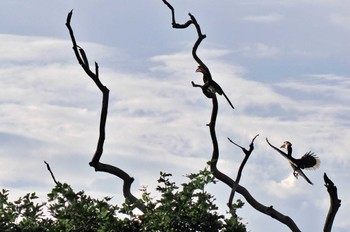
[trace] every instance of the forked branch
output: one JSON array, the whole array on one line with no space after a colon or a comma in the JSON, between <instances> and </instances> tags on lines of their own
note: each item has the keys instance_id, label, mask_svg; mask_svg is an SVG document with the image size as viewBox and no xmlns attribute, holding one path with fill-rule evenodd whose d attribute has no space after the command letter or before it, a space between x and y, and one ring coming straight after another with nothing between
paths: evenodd
<instances>
[{"instance_id":1,"label":"forked branch","mask_svg":"<svg viewBox=\"0 0 350 232\"><path fill-rule=\"evenodd\" d=\"M70 24L73 11L70 11L67 16L66 25L69 31L75 55L79 63L82 67L88 76L92 79L103 94L102 105L100 120L99 132L99 136L96 151L89 165L95 168L95 171L107 172L120 178L124 181L123 188L123 193L124 197L132 203L143 212L147 211L146 210L145 206L134 196L131 193L130 189L133 182L134 178L130 177L127 173L119 168L113 166L108 164L104 164L99 161L103 153L103 147L105 139L105 129L108 110L109 94L109 89L100 82L99 75L99 68L97 63L95 61L95 73L90 70L88 59L85 52L81 47L77 45L74 35L73 30Z\"/></svg>"},{"instance_id":2,"label":"forked branch","mask_svg":"<svg viewBox=\"0 0 350 232\"><path fill-rule=\"evenodd\" d=\"M257 136L260 136L257 134L252 140L250 145L248 146L250 147L249 150L239 145L234 142L229 138L228 139L229 141L240 148L241 148L245 155L245 156L242 162L238 171L236 179L233 187L232 188L228 203L228 207L229 207L231 211L232 207L232 204L235 192L240 181L243 169L251 154L254 149L254 142Z\"/></svg>"}]
</instances>

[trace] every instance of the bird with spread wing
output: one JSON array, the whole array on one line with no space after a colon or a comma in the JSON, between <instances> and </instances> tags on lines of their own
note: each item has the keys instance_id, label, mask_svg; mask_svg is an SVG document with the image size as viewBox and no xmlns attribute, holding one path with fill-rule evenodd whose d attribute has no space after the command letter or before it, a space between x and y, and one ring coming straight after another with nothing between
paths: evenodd
<instances>
[{"instance_id":1,"label":"bird with spread wing","mask_svg":"<svg viewBox=\"0 0 350 232\"><path fill-rule=\"evenodd\" d=\"M274 146L269 142L267 138L266 139L267 143L289 161L290 164L293 169L293 174L297 179L299 175L303 177L306 181L312 185L314 185L313 184L303 172L301 169L307 169L305 170L311 169L315 169L319 167L321 162L320 161L320 160L314 153L310 151L304 154L301 158L297 159L293 157L292 156L292 145L289 141L285 141L281 147L279 148L285 148L287 149L287 153Z\"/></svg>"}]
</instances>

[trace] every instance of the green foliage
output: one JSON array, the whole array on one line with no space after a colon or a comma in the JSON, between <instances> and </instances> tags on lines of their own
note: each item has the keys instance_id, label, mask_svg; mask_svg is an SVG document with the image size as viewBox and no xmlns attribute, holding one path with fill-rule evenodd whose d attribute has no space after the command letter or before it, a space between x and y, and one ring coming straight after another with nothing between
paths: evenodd
<instances>
[{"instance_id":1,"label":"green foliage","mask_svg":"<svg viewBox=\"0 0 350 232\"><path fill-rule=\"evenodd\" d=\"M161 177L158 181L160 185L157 189L162 195L160 200L157 201L159 206L151 211L152 213L148 216L151 218L145 221L153 223L153 224L149 225L145 222L146 230L150 229L153 230L160 224L160 231L173 231L177 230L188 231L216 231L221 227L219 219L223 218L213 211L217 209L216 205L212 203L213 197L204 190L206 179L203 175L205 173L196 174L192 174L188 176L191 180L189 183L182 184L182 191L175 191L179 188L167 178L171 175L169 174L161 173ZM151 227L154 224L155 227Z\"/></svg>"},{"instance_id":2,"label":"green foliage","mask_svg":"<svg viewBox=\"0 0 350 232\"><path fill-rule=\"evenodd\" d=\"M24 196L13 202L10 202L8 198L9 191L3 189L0 193L0 231L48 231L46 228L50 220L44 218L43 207L45 204L34 203L34 200L38 198L35 193L28 193Z\"/></svg>"},{"instance_id":3,"label":"green foliage","mask_svg":"<svg viewBox=\"0 0 350 232\"><path fill-rule=\"evenodd\" d=\"M84 191L82 191L75 193L71 187L67 184L58 183L52 191L52 192L48 194L48 202L49 200L48 210L50 214L55 220L52 226L52 231L112 231L119 226L118 224L119 220L115 217L115 213L119 208L108 203L112 198L106 197L101 200L91 198L90 196L85 195Z\"/></svg>"},{"instance_id":4,"label":"green foliage","mask_svg":"<svg viewBox=\"0 0 350 232\"><path fill-rule=\"evenodd\" d=\"M110 203L111 198L95 199L88 196L82 191L76 192L67 184L58 183L48 195L48 203L35 203L38 198L35 193L29 193L15 201L11 202L8 198L9 190L1 190L0 195L0 231L87 231L98 231L102 232L115 231L204 231L225 231L246 232L245 225L241 223L236 213L236 209L243 207L242 201L237 201L232 210L230 219L217 212L218 207L214 204L215 198L205 190L205 186L216 182L210 171L205 169L197 173L186 175L189 179L188 183L183 183L180 188L170 180L171 174L161 173L156 190L161 194L157 199L153 199L146 188L141 189L143 202L146 206L147 212L140 215L134 213L134 205L126 201L121 207L115 206Z\"/></svg>"},{"instance_id":5,"label":"green foliage","mask_svg":"<svg viewBox=\"0 0 350 232\"><path fill-rule=\"evenodd\" d=\"M147 212L139 216L131 214L134 206L130 204L124 204L123 212L132 215L133 219L141 222L141 231L184 231L188 232L195 231L211 232L216 231L223 231L246 232L246 228L237 215L235 211L243 206L243 202L239 200L235 203L228 219L224 215L217 214L218 207L214 204L215 197L205 190L205 185L217 183L215 179L209 170L205 169L203 170L186 176L190 180L186 183L183 183L181 188L170 180L171 174L161 172L158 181L158 185L156 189L160 194L159 199L154 200L146 188L141 189L142 193L142 200L147 208Z\"/></svg>"}]
</instances>

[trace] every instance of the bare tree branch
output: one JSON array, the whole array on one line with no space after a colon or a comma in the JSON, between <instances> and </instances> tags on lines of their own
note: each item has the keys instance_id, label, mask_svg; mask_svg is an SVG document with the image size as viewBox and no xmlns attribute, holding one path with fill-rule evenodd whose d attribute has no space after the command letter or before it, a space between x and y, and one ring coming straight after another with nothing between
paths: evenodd
<instances>
[{"instance_id":1,"label":"bare tree branch","mask_svg":"<svg viewBox=\"0 0 350 232\"><path fill-rule=\"evenodd\" d=\"M45 160L44 163L46 164L47 168L50 173L55 184L57 185L58 183L56 180L54 175L50 167L49 162L48 164Z\"/></svg>"},{"instance_id":2,"label":"bare tree branch","mask_svg":"<svg viewBox=\"0 0 350 232\"><path fill-rule=\"evenodd\" d=\"M208 75L211 79L211 77L209 69L204 63L198 56L197 54L197 50L200 44L206 37L206 35L201 32L200 26L197 22L194 16L190 14L189 14L193 23L195 26L197 31L198 37L198 38L194 45L192 49L192 55L194 59L198 64L200 66L204 68L209 75Z\"/></svg>"},{"instance_id":3,"label":"bare tree branch","mask_svg":"<svg viewBox=\"0 0 350 232\"><path fill-rule=\"evenodd\" d=\"M204 85L200 85L196 84L192 81L193 88L194 87L201 87L202 91L208 98L212 98L213 94L217 93L220 95L224 95L224 96L232 108L234 109L234 107L229 99L225 93L219 85L212 79L209 68L205 65L203 61L199 58L197 54L197 50L199 46L202 41L207 36L204 34L202 34L200 26L197 22L196 18L190 13L189 14L191 20L188 21L184 24L180 24L176 23L175 15L175 11L171 4L166 1L167 0L162 0L164 4L168 6L172 13L172 22L173 28L182 28L180 29L186 28L192 24L195 26L198 36L197 40L194 45L192 49L192 55L194 59L198 64L199 69L196 70L203 73L203 77Z\"/></svg>"},{"instance_id":4,"label":"bare tree branch","mask_svg":"<svg viewBox=\"0 0 350 232\"><path fill-rule=\"evenodd\" d=\"M203 73L203 77L204 85L202 86L195 84L192 80L192 85L195 87L201 87L202 91L208 98L212 98L213 96L212 95L216 93L220 95L224 95L230 106L234 109L234 107L229 99L225 93L219 85L213 80L209 69L204 63L198 56L197 54L197 50L200 44L205 37L206 39L206 35L202 34L200 27L200 26L195 18L192 14L189 14L190 18L194 25L195 25L198 36L198 38L194 45L192 49L192 55L194 59L198 64L199 65L197 70L198 70Z\"/></svg>"},{"instance_id":5,"label":"bare tree branch","mask_svg":"<svg viewBox=\"0 0 350 232\"><path fill-rule=\"evenodd\" d=\"M209 69L207 67L197 55L196 52L198 47L204 38L206 38L206 35L202 34L201 31L200 27L195 18L192 14L189 13L189 15L191 19L189 20L184 24L178 24L176 21L175 15L175 11L171 4L166 1L167 0L162 0L168 7L171 10L172 14L172 22L173 28L179 29L183 29L188 27L192 24L194 24L196 28L198 34L198 38L193 47L192 52L193 57L200 67L201 65L207 69Z\"/></svg>"},{"instance_id":6,"label":"bare tree branch","mask_svg":"<svg viewBox=\"0 0 350 232\"><path fill-rule=\"evenodd\" d=\"M328 177L326 173L324 173L324 177L325 187L326 187L329 194L330 200L330 206L326 219L324 227L324 232L330 232L333 224L334 219L338 210L341 205L341 201L338 197L337 191L337 187L334 184Z\"/></svg>"},{"instance_id":7,"label":"bare tree branch","mask_svg":"<svg viewBox=\"0 0 350 232\"><path fill-rule=\"evenodd\" d=\"M172 14L172 24L173 28L182 29L186 28L192 24L192 22L193 21L189 20L185 23L183 24L179 24L176 22L175 13L174 9L171 4L169 4L166 0L162 0L165 5L167 5L170 10L171 10Z\"/></svg>"},{"instance_id":8,"label":"bare tree branch","mask_svg":"<svg viewBox=\"0 0 350 232\"><path fill-rule=\"evenodd\" d=\"M81 47L77 45L70 23L73 11L70 11L67 17L66 24L67 28L68 28L73 45L73 49L76 57L79 63L82 67L88 76L92 79L103 94L102 105L100 120L99 133L99 137L97 145L96 151L89 165L95 168L95 171L107 172L116 176L120 178L124 181L123 187L123 191L124 197L134 204L138 208L143 212L147 211L146 210L145 206L135 197L131 194L130 188L134 178L130 177L126 172L118 168L111 165L101 163L100 159L103 153L103 148L105 137L105 129L108 110L109 94L109 89L100 82L99 77L99 68L97 63L95 61L95 73L90 70L89 63L85 51Z\"/></svg>"},{"instance_id":9,"label":"bare tree branch","mask_svg":"<svg viewBox=\"0 0 350 232\"><path fill-rule=\"evenodd\" d=\"M245 155L245 156L240 166L235 182L233 187L232 188L228 203L228 207L232 210L232 203L234 196L235 192L240 181L243 169L251 154L254 149L254 141L258 135L258 133L252 140L249 150L248 150L232 141L229 137L228 139L229 141L242 149Z\"/></svg>"}]
</instances>

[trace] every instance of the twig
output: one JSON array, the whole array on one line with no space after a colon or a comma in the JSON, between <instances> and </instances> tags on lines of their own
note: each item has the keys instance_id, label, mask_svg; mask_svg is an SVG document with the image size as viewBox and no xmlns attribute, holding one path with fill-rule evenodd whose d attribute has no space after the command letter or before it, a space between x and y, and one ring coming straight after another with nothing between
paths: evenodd
<instances>
[{"instance_id":1,"label":"twig","mask_svg":"<svg viewBox=\"0 0 350 232\"><path fill-rule=\"evenodd\" d=\"M47 168L50 173L55 184L57 185L58 183L56 180L54 175L50 167L49 162L48 164L45 160L44 163L46 164Z\"/></svg>"}]
</instances>

